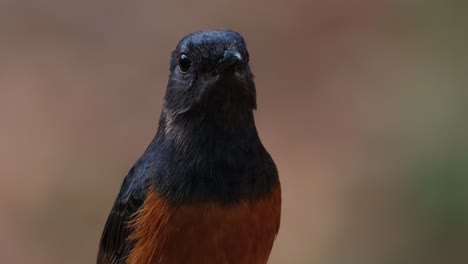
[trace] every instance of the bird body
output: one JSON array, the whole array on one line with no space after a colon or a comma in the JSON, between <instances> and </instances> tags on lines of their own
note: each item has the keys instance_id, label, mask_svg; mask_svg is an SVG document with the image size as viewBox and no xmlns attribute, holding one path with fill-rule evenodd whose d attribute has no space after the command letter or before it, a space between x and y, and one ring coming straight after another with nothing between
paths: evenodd
<instances>
[{"instance_id":1,"label":"bird body","mask_svg":"<svg viewBox=\"0 0 468 264\"><path fill-rule=\"evenodd\" d=\"M180 41L171 58L170 77L157 133L150 145L126 176L104 228L97 260L97 264L210 263L266 263L279 228L281 209L281 192L276 166L260 141L254 122L253 111L256 107L255 87L248 63L249 56L243 38L236 32L224 30L194 32Z\"/></svg>"},{"instance_id":2,"label":"bird body","mask_svg":"<svg viewBox=\"0 0 468 264\"><path fill-rule=\"evenodd\" d=\"M143 208L132 223L137 227L130 238L137 241L133 251L126 260L131 264L144 263L251 263L266 263L277 232L279 227L280 199L280 189L275 189L272 194L256 201L248 201L232 205L224 206L213 203L204 203L178 207L171 207L153 191L144 204Z\"/></svg>"}]
</instances>

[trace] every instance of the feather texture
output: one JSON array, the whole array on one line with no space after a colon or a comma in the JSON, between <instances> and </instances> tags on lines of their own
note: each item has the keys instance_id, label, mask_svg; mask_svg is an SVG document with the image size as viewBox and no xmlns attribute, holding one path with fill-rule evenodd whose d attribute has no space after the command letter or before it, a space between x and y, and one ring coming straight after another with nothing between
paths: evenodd
<instances>
[{"instance_id":1,"label":"feather texture","mask_svg":"<svg viewBox=\"0 0 468 264\"><path fill-rule=\"evenodd\" d=\"M127 264L194 263L262 264L267 262L275 238L279 229L281 209L281 193L279 185L271 193L260 199L229 205L225 205L214 203L196 203L189 205L172 206L166 202L153 191L149 192L144 204L130 224L134 231L129 238L136 243L127 260Z\"/></svg>"}]
</instances>

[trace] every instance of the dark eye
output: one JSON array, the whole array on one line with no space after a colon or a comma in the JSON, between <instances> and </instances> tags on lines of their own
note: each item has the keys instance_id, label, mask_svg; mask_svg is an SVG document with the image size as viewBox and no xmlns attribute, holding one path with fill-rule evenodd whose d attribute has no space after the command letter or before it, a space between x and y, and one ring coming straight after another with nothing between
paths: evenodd
<instances>
[{"instance_id":1,"label":"dark eye","mask_svg":"<svg viewBox=\"0 0 468 264\"><path fill-rule=\"evenodd\" d=\"M179 61L180 72L185 73L189 71L191 67L192 62L191 61L187 55L182 53L180 56Z\"/></svg>"}]
</instances>

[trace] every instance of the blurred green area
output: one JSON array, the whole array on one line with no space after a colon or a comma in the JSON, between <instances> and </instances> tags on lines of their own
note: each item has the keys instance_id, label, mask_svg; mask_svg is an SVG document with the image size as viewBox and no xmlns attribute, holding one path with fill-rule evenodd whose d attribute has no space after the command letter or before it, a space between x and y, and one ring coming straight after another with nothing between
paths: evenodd
<instances>
[{"instance_id":1,"label":"blurred green area","mask_svg":"<svg viewBox=\"0 0 468 264\"><path fill-rule=\"evenodd\" d=\"M467 2L461 1L267 1L262 2L198 1L193 3L146 1L22 1L0 2L0 162L0 207L0 257L6 263L93 263L103 225L124 175L149 142L155 131L167 79L169 54L179 39L188 32L206 28L230 28L241 32L247 40L258 91L257 125L262 139L279 167L283 192L283 212L281 229L269 263L381 264L392 263L468 263L468 65Z\"/></svg>"}]
</instances>

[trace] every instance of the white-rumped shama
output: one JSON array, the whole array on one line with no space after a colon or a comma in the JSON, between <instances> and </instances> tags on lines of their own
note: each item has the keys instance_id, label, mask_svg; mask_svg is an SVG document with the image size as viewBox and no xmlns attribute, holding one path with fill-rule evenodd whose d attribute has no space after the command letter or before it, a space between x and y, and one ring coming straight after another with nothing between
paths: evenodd
<instances>
[{"instance_id":1,"label":"white-rumped shama","mask_svg":"<svg viewBox=\"0 0 468 264\"><path fill-rule=\"evenodd\" d=\"M243 37L238 33L227 30L207 30L190 34L181 40L172 54L170 64L170 74L157 134L144 153L130 170L124 180L106 223L100 243L97 264L205 263L256 264L267 262L280 225L281 195L277 169L271 157L260 141L255 124L253 112L256 108L256 90L249 64L249 57Z\"/></svg>"}]
</instances>

